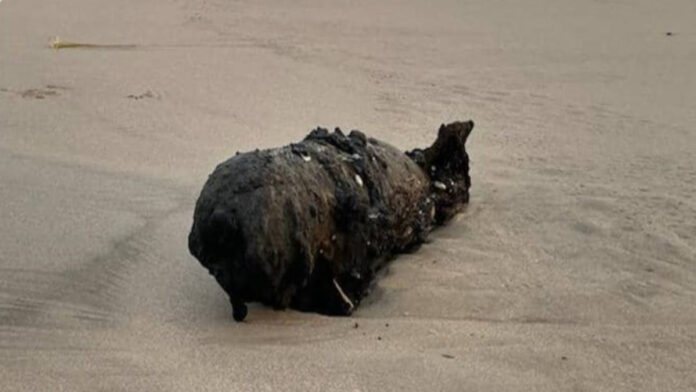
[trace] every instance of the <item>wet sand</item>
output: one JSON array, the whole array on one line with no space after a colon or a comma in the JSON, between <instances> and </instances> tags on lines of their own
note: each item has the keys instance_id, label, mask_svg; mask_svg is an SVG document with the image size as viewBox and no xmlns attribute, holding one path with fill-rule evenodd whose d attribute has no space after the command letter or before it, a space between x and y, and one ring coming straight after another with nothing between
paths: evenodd
<instances>
[{"instance_id":1,"label":"wet sand","mask_svg":"<svg viewBox=\"0 0 696 392\"><path fill-rule=\"evenodd\" d=\"M83 0L56 2L7 0L0 2L0 368L1 391L155 391L327 391L521 391L687 391L696 389L696 111L696 7L692 1L370 1L314 2L191 0L98 2ZM188 253L186 241L196 196L212 167L237 151L283 145L300 139L314 126L357 128L404 149L430 144L440 123L472 118L477 125L469 141L473 181L471 205L416 253L397 258L370 298L350 319L252 307L246 323L235 323L223 292ZM51 50L52 35L67 41L112 46Z\"/></svg>"}]
</instances>

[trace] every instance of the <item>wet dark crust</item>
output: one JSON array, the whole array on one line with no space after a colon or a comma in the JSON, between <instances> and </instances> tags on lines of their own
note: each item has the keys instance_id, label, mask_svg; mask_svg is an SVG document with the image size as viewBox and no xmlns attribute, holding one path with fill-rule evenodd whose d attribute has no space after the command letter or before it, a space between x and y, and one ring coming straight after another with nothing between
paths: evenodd
<instances>
[{"instance_id":1,"label":"wet dark crust","mask_svg":"<svg viewBox=\"0 0 696 392\"><path fill-rule=\"evenodd\" d=\"M189 250L215 278L230 297L235 320L242 321L247 315L246 302L258 301L278 309L289 307L333 315L349 315L368 292L377 272L395 255L410 250L423 242L434 225L442 224L452 217L469 198L468 156L463 146L473 126L473 122L456 122L440 128L437 139L431 147L405 153L355 130L346 135L337 128L333 133L320 127L311 132L303 141L280 148L239 154L218 165L205 184L196 204L189 240Z\"/></svg>"}]
</instances>

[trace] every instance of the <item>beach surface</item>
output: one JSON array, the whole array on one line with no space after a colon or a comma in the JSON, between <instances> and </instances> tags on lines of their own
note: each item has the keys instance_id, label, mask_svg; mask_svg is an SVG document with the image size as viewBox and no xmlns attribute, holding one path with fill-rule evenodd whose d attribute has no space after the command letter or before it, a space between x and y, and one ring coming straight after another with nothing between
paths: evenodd
<instances>
[{"instance_id":1,"label":"beach surface","mask_svg":"<svg viewBox=\"0 0 696 392\"><path fill-rule=\"evenodd\" d=\"M333 1L169 0L71 1L3 0L0 5L0 391L695 391L696 383L696 2L689 0L539 0ZM245 323L234 323L225 294L186 249L197 194L215 165L237 152L280 146L299 140L314 126L356 128L405 150L431 144L441 123L472 119L477 125L467 144L472 161L471 204L417 252L395 259L373 293L349 319L252 306ZM56 50L49 45L55 35L63 41L96 45Z\"/></svg>"}]
</instances>

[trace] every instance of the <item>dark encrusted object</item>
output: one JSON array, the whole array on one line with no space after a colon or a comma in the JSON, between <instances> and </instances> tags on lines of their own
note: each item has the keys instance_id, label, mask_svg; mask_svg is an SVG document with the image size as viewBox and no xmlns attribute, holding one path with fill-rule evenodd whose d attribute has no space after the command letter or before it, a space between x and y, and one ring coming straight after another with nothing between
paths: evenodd
<instances>
[{"instance_id":1,"label":"dark encrusted object","mask_svg":"<svg viewBox=\"0 0 696 392\"><path fill-rule=\"evenodd\" d=\"M377 271L394 255L422 243L433 226L445 223L469 200L469 160L464 145L474 125L470 120L440 126L436 142L430 147L403 153L389 145L353 130L347 137L338 129L331 133L321 128L312 131L302 142L279 148L239 154L218 165L205 184L196 205L189 240L189 250L209 271L229 295L235 320L242 321L247 313L246 302L257 301L281 309L288 307L334 315L348 315L365 295Z\"/></svg>"}]
</instances>

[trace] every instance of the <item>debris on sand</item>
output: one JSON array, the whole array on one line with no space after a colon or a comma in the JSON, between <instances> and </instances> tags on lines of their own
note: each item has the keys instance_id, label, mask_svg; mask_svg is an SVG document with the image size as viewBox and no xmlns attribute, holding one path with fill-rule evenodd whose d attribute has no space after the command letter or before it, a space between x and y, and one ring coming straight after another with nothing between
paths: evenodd
<instances>
[{"instance_id":1,"label":"debris on sand","mask_svg":"<svg viewBox=\"0 0 696 392\"><path fill-rule=\"evenodd\" d=\"M57 50L61 49L76 48L86 48L109 49L126 49L135 48L135 45L119 44L99 44L83 43L62 41L57 35L51 40L50 47Z\"/></svg>"},{"instance_id":2,"label":"debris on sand","mask_svg":"<svg viewBox=\"0 0 696 392\"><path fill-rule=\"evenodd\" d=\"M338 128L332 133L323 128L314 129L303 141L280 148L239 154L218 165L205 184L196 204L189 240L189 249L229 295L235 320L242 321L246 316L246 302L258 301L280 310L287 307L333 315L348 315L357 307L378 271L395 255L413 248L424 241L434 225L443 224L458 212L469 199L469 159L464 145L475 124L470 121L441 125L436 141L431 147L404 153L357 130L346 135Z\"/></svg>"}]
</instances>

